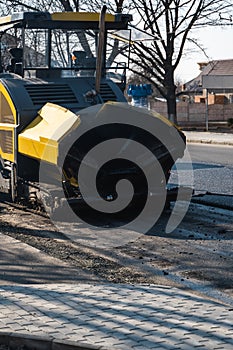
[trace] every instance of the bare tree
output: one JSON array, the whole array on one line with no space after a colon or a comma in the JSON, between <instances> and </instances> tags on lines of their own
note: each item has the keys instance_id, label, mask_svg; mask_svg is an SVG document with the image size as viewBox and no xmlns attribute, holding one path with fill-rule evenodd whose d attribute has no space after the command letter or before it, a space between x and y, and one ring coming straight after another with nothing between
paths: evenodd
<instances>
[{"instance_id":1,"label":"bare tree","mask_svg":"<svg viewBox=\"0 0 233 350\"><path fill-rule=\"evenodd\" d=\"M142 29L147 35L147 41L135 41L133 47L133 53L132 62L141 68L136 70L132 68L132 71L142 76L146 74L147 78L160 92L167 101L168 116L171 121L177 123L176 110L176 86L174 78L174 73L180 61L185 49L185 45L190 37L195 27L203 28L206 26L219 24L220 14L224 18L229 18L229 14L233 9L232 1L222 0L135 0L134 4L141 23Z\"/></svg>"},{"instance_id":2,"label":"bare tree","mask_svg":"<svg viewBox=\"0 0 233 350\"><path fill-rule=\"evenodd\" d=\"M53 1L42 0L38 1L34 0L28 1L30 0L2 0L0 1L1 7L1 12L4 14L20 11L49 11L52 6Z\"/></svg>"}]
</instances>

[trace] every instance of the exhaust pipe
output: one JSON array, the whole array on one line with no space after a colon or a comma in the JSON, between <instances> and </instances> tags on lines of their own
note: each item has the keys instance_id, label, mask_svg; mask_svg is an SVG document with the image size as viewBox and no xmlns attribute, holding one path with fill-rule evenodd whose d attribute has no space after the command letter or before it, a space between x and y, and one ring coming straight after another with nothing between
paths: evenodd
<instances>
[{"instance_id":1,"label":"exhaust pipe","mask_svg":"<svg viewBox=\"0 0 233 350\"><path fill-rule=\"evenodd\" d=\"M100 86L102 74L103 61L103 57L105 40L105 16L107 8L105 4L102 8L100 15L99 24L99 28L98 47L97 53L96 68L96 74L95 89L97 94L101 93L100 92Z\"/></svg>"}]
</instances>

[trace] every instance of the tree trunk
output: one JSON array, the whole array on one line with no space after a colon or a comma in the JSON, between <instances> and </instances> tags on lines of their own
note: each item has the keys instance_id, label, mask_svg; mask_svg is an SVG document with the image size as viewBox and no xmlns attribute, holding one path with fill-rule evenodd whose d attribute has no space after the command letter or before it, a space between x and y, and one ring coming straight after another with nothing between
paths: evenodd
<instances>
[{"instance_id":1,"label":"tree trunk","mask_svg":"<svg viewBox=\"0 0 233 350\"><path fill-rule=\"evenodd\" d=\"M176 100L176 87L173 83L173 85L168 86L167 91L167 105L168 119L174 123L177 124L177 117Z\"/></svg>"},{"instance_id":2,"label":"tree trunk","mask_svg":"<svg viewBox=\"0 0 233 350\"><path fill-rule=\"evenodd\" d=\"M166 62L166 67L165 72L164 83L167 105L168 119L174 123L177 124L177 120L176 103L176 86L174 82L174 71L172 65L172 61L171 63L169 59L168 61L170 62Z\"/></svg>"}]
</instances>

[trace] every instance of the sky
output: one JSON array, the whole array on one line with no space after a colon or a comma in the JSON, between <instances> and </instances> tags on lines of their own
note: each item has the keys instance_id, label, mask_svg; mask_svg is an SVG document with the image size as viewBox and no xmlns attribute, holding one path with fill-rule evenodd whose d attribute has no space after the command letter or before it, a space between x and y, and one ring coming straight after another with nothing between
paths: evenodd
<instances>
[{"instance_id":1,"label":"sky","mask_svg":"<svg viewBox=\"0 0 233 350\"><path fill-rule=\"evenodd\" d=\"M206 50L206 52L210 60L221 59L233 59L233 22L231 26L219 27L205 28L195 32L195 36ZM200 73L199 68L197 62L205 62L209 60L201 51L196 51L190 50L190 53L184 56L181 63L178 67L175 74L176 78L182 81L182 82L186 82L196 77Z\"/></svg>"}]
</instances>

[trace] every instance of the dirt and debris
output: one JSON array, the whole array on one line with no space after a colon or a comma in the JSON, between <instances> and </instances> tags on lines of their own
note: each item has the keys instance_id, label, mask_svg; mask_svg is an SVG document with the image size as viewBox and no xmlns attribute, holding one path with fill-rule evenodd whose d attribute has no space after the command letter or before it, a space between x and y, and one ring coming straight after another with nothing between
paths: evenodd
<instances>
[{"instance_id":1,"label":"dirt and debris","mask_svg":"<svg viewBox=\"0 0 233 350\"><path fill-rule=\"evenodd\" d=\"M178 228L170 234L165 234L164 225L170 213L165 213L162 219L146 235L142 235L126 244L113 248L96 248L92 246L86 246L70 240L65 234L58 231L48 219L1 204L0 209L1 213L0 226L1 233L35 248L46 255L55 258L76 270L81 277L83 271L89 271L98 279L116 283L135 283L168 285L186 288L190 288L190 282L196 285L200 284L225 292L229 297L233 297L233 215L231 211L209 207L198 204L191 204L188 213ZM82 228L82 234L86 229Z\"/></svg>"}]
</instances>

